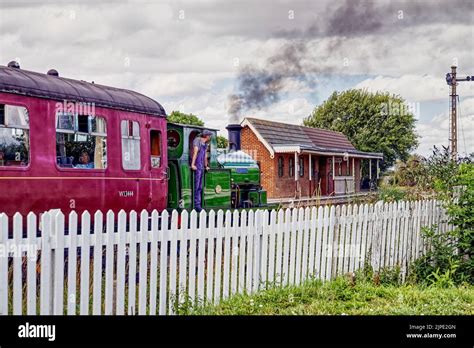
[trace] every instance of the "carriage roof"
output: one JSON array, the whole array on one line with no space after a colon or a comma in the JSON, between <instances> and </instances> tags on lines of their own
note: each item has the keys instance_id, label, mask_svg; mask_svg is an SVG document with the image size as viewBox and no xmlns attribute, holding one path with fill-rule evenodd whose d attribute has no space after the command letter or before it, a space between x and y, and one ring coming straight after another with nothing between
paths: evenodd
<instances>
[{"instance_id":1,"label":"carriage roof","mask_svg":"<svg viewBox=\"0 0 474 348\"><path fill-rule=\"evenodd\" d=\"M147 114L159 117L166 117L166 113L163 107L156 101L144 95L133 91L106 86L98 84L61 77L51 74L44 74L11 67L0 66L0 92L10 93L29 96L63 101L74 102L93 103L97 107L102 107Z\"/></svg>"}]
</instances>

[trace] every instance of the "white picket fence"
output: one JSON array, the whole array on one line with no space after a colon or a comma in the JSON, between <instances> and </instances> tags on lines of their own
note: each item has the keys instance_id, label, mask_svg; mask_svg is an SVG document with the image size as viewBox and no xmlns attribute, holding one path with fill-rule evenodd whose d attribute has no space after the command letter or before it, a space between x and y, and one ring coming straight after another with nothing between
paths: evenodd
<instances>
[{"instance_id":1,"label":"white picket fence","mask_svg":"<svg viewBox=\"0 0 474 348\"><path fill-rule=\"evenodd\" d=\"M88 212L83 213L78 224L78 214L71 212L66 223L62 212L52 211L41 215L41 225L33 212L25 218L17 213L11 220L4 214L0 214L0 314L66 314L70 315L105 314L175 314L177 301L195 303L216 303L236 293L250 293L275 285L299 284L309 278L325 280L359 269L368 261L376 271L383 267L400 266L404 278L409 264L427 249L422 240L421 227L437 224L442 232L450 229L445 211L438 200L424 201L333 206L267 211L232 211L178 213L159 212L120 212L116 215L110 211L105 216L98 210L92 218Z\"/></svg>"}]
</instances>

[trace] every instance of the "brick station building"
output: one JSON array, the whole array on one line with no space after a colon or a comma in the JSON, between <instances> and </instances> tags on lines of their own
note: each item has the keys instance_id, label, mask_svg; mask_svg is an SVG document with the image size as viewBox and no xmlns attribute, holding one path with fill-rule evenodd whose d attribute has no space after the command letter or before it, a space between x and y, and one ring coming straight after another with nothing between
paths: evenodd
<instances>
[{"instance_id":1,"label":"brick station building","mask_svg":"<svg viewBox=\"0 0 474 348\"><path fill-rule=\"evenodd\" d=\"M267 192L269 200L294 199L355 194L361 190L363 181L364 187L369 188L369 183L378 177L378 163L384 156L380 153L374 153L359 151L354 147L344 134L338 132L252 118L245 118L241 123L241 150L253 157L260 164L262 175L262 185ZM362 161L366 161L366 177L362 180Z\"/></svg>"}]
</instances>

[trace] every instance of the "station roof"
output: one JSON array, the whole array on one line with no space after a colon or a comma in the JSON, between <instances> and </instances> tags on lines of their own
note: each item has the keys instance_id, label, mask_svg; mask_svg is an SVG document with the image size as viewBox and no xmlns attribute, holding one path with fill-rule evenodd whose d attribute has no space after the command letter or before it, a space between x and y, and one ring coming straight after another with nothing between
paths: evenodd
<instances>
[{"instance_id":1,"label":"station roof","mask_svg":"<svg viewBox=\"0 0 474 348\"><path fill-rule=\"evenodd\" d=\"M355 157L383 159L383 153L377 153L358 151L343 133L317 128L302 126L247 117L242 122L242 126L249 126L269 150L271 154L276 153L282 153L299 152L332 155L341 155L346 153Z\"/></svg>"},{"instance_id":2,"label":"station roof","mask_svg":"<svg viewBox=\"0 0 474 348\"><path fill-rule=\"evenodd\" d=\"M52 74L46 74L24 70L19 68L13 67L0 66L0 92L16 94L49 99L72 102L93 103L97 107L109 108L152 115L159 117L166 117L166 113L163 107L156 101L146 96L136 92L124 89L116 88L88 82L65 78Z\"/></svg>"}]
</instances>

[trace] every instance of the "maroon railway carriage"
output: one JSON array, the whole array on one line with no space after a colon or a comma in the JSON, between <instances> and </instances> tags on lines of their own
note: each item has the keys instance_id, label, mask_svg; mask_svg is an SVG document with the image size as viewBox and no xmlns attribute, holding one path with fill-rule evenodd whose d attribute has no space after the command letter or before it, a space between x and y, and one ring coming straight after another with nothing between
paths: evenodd
<instances>
[{"instance_id":1,"label":"maroon railway carriage","mask_svg":"<svg viewBox=\"0 0 474 348\"><path fill-rule=\"evenodd\" d=\"M166 113L161 105L148 97L132 91L59 77L54 69L45 74L22 70L14 61L8 67L0 66L0 211L12 216L16 211L25 214L31 211L39 213L52 209L61 209L64 213L87 210L91 212L105 207L115 210L165 209L167 201L167 171L166 130Z\"/></svg>"}]
</instances>

